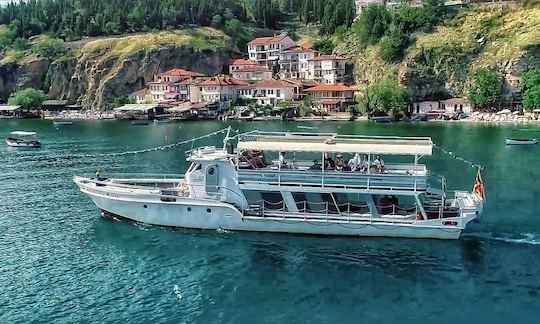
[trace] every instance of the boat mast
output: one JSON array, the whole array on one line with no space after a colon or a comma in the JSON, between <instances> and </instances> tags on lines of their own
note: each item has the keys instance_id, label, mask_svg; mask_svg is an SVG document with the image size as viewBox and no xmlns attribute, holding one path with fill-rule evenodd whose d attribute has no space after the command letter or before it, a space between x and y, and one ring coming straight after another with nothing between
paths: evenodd
<instances>
[{"instance_id":1,"label":"boat mast","mask_svg":"<svg viewBox=\"0 0 540 324\"><path fill-rule=\"evenodd\" d=\"M226 153L227 153L227 142L228 142L230 138L229 137L231 129L231 126L229 126L227 130L227 131L226 135L223 141L223 152Z\"/></svg>"}]
</instances>

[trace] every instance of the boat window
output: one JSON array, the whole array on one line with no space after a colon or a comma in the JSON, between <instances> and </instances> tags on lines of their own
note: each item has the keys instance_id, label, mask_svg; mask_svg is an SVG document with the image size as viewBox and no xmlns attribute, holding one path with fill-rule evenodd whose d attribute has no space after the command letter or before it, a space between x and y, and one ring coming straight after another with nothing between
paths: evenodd
<instances>
[{"instance_id":1,"label":"boat window","mask_svg":"<svg viewBox=\"0 0 540 324\"><path fill-rule=\"evenodd\" d=\"M268 192L252 190L244 190L244 195L250 206L262 207L264 202L264 209L269 210L281 210L285 207L286 211L286 206L282 194L279 192Z\"/></svg>"},{"instance_id":2,"label":"boat window","mask_svg":"<svg viewBox=\"0 0 540 324\"><path fill-rule=\"evenodd\" d=\"M292 195L295 202L299 211L304 212L324 213L328 210L329 213L337 213L338 211L333 194L329 193L309 193L294 192Z\"/></svg>"},{"instance_id":3,"label":"boat window","mask_svg":"<svg viewBox=\"0 0 540 324\"><path fill-rule=\"evenodd\" d=\"M358 213L365 213L369 212L369 208L367 202L368 200L366 196L362 194L342 193L334 193L334 196L338 205L340 211L344 212L348 211Z\"/></svg>"},{"instance_id":4,"label":"boat window","mask_svg":"<svg viewBox=\"0 0 540 324\"><path fill-rule=\"evenodd\" d=\"M373 195L373 199L376 205L379 213L383 214L407 215L416 213L416 202L414 196L407 196L385 195Z\"/></svg>"},{"instance_id":5,"label":"boat window","mask_svg":"<svg viewBox=\"0 0 540 324\"><path fill-rule=\"evenodd\" d=\"M192 163L189 168L187 172L192 172L196 170L200 170L202 169L202 165L198 163Z\"/></svg>"},{"instance_id":6,"label":"boat window","mask_svg":"<svg viewBox=\"0 0 540 324\"><path fill-rule=\"evenodd\" d=\"M220 188L219 187L219 170L217 165L209 165L206 169L206 192L210 194L219 192Z\"/></svg>"}]
</instances>

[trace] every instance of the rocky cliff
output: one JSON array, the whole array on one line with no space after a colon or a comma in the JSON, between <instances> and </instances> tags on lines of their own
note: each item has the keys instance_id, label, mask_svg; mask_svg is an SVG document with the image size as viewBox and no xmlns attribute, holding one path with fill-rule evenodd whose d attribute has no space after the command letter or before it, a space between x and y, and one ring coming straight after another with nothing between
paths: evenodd
<instances>
[{"instance_id":1,"label":"rocky cliff","mask_svg":"<svg viewBox=\"0 0 540 324\"><path fill-rule=\"evenodd\" d=\"M360 50L354 35L350 35L351 39L338 47L338 53L345 55L355 62L355 78L360 87L368 84L385 73L391 72L397 74L401 82L408 90L414 100L418 100L466 95L467 77L470 71L478 67L487 67L495 69L502 80L501 87L503 97L509 98L518 96L521 91L521 76L526 70L540 65L540 29L540 7L525 8L518 6L511 7L503 5L482 5L465 8L454 18L445 22L431 33L418 33L413 35L414 43L408 49L402 62L394 64L385 63L380 57L377 45Z\"/></svg>"},{"instance_id":2,"label":"rocky cliff","mask_svg":"<svg viewBox=\"0 0 540 324\"><path fill-rule=\"evenodd\" d=\"M72 104L81 104L85 109L103 110L115 97L128 94L143 87L147 82L151 81L154 74L175 67L183 68L210 75L221 73L224 64L230 57L233 48L230 39L221 32L208 28L177 31L169 31L95 40L87 42L77 50L76 57L51 62L43 61L43 66L29 62L0 66L0 85L9 92L22 86L21 81L24 74L31 79L25 85L41 89L47 72L50 78L49 97L56 99L65 99Z\"/></svg>"}]
</instances>

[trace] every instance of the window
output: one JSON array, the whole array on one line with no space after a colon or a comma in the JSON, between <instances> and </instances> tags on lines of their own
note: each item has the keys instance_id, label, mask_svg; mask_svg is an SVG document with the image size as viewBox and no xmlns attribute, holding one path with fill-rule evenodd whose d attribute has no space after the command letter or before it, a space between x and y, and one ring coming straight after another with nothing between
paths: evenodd
<instances>
[{"instance_id":1,"label":"window","mask_svg":"<svg viewBox=\"0 0 540 324\"><path fill-rule=\"evenodd\" d=\"M279 90L276 90L276 95L277 97L281 97L281 90L277 89Z\"/></svg>"}]
</instances>

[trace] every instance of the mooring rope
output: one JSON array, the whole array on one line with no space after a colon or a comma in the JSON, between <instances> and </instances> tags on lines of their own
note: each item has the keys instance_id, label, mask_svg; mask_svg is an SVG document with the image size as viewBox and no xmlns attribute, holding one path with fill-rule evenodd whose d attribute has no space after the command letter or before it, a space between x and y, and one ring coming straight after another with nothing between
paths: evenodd
<instances>
[{"instance_id":1,"label":"mooring rope","mask_svg":"<svg viewBox=\"0 0 540 324\"><path fill-rule=\"evenodd\" d=\"M228 128L226 128L201 136L175 143L156 147L144 149L129 151L110 153L81 154L81 155L72 156L70 157L86 158L109 157L121 156L139 154L152 152L161 151L169 149L190 143L194 143L195 141L210 137L227 132Z\"/></svg>"},{"instance_id":2,"label":"mooring rope","mask_svg":"<svg viewBox=\"0 0 540 324\"><path fill-rule=\"evenodd\" d=\"M446 150L434 144L433 143L433 147L434 147L443 153L466 164L475 169L485 170L485 166L472 162L466 159L456 155L453 152L449 151Z\"/></svg>"}]
</instances>

